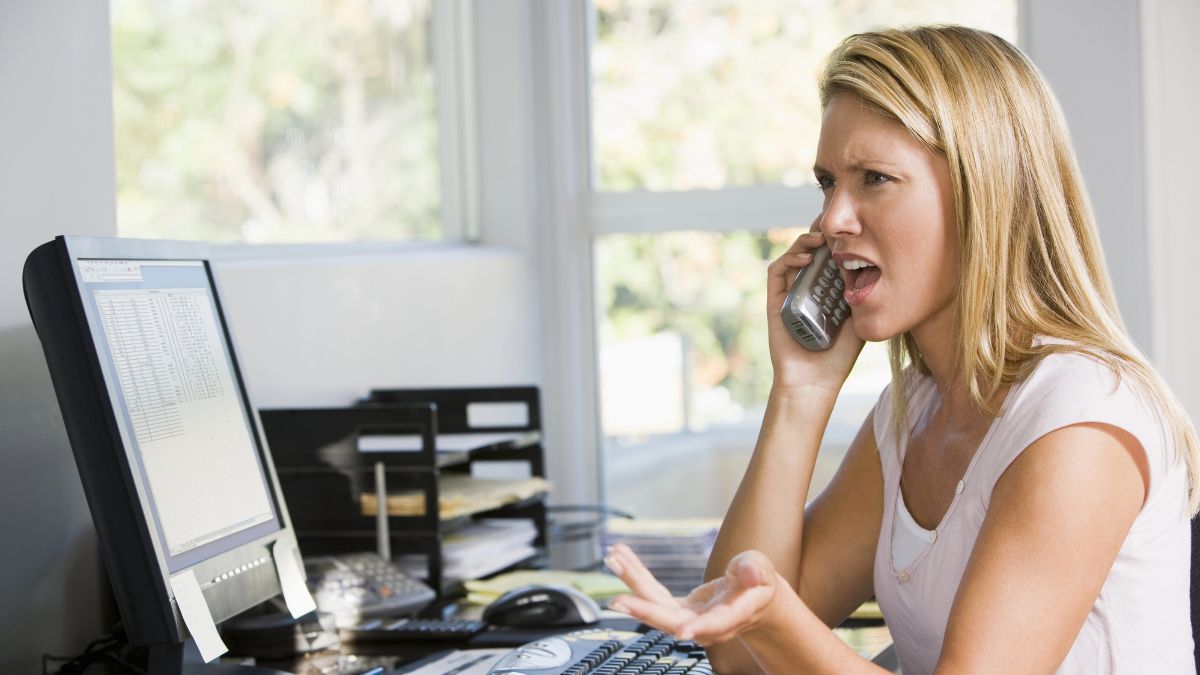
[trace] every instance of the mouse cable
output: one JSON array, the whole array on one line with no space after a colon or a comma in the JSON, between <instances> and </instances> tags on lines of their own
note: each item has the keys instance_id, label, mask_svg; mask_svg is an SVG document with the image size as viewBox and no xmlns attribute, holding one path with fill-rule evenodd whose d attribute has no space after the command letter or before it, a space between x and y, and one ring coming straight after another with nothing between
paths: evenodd
<instances>
[{"instance_id":1,"label":"mouse cable","mask_svg":"<svg viewBox=\"0 0 1200 675\"><path fill-rule=\"evenodd\" d=\"M599 529L603 527L608 517L615 517L633 520L635 516L625 511L607 506L590 504L570 504L566 505L548 505L546 509L548 514L563 513L584 513L597 514L596 518L575 522L562 523L551 521L548 536L550 543L562 543L586 539Z\"/></svg>"},{"instance_id":2,"label":"mouse cable","mask_svg":"<svg viewBox=\"0 0 1200 675\"><path fill-rule=\"evenodd\" d=\"M42 658L42 675L50 675L49 667L52 662L64 662L53 672L57 675L80 675L93 664L101 662L118 667L121 671L135 675L146 675L145 671L121 658L118 653L125 644L125 636L122 622L116 622L107 634L90 642L80 654L72 657L56 656L43 653Z\"/></svg>"}]
</instances>

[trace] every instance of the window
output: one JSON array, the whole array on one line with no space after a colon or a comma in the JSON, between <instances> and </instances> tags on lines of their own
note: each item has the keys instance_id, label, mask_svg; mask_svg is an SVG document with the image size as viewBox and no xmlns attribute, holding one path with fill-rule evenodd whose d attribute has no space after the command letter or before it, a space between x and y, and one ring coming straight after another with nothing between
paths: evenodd
<instances>
[{"instance_id":1,"label":"window","mask_svg":"<svg viewBox=\"0 0 1200 675\"><path fill-rule=\"evenodd\" d=\"M826 0L817 2L706 0L596 0L591 58L591 185L590 211L598 324L599 402L606 501L642 516L667 517L723 516L752 452L772 377L766 341L765 266L809 225L822 203L810 177L820 120L815 80L821 59L847 34L887 25L951 22L987 29L1012 41L1016 39L1016 1L918 0L900 3L881 0ZM843 391L825 436L809 497L816 496L835 472L850 441L890 377L884 344L867 345Z\"/></svg>"},{"instance_id":2,"label":"window","mask_svg":"<svg viewBox=\"0 0 1200 675\"><path fill-rule=\"evenodd\" d=\"M365 0L171 0L113 0L112 20L119 232L124 236L203 239L221 241L270 242L443 238L447 196L442 189L439 143L439 110L436 83L446 70L436 62L435 0L398 0L382 3Z\"/></svg>"}]
</instances>

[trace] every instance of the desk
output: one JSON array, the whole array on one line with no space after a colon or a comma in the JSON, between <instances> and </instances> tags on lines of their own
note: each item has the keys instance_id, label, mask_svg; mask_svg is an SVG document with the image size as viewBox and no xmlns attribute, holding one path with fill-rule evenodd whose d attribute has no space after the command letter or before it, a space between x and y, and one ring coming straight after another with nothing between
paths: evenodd
<instances>
[{"instance_id":1,"label":"desk","mask_svg":"<svg viewBox=\"0 0 1200 675\"><path fill-rule=\"evenodd\" d=\"M865 658L872 659L882 652L892 644L892 639L886 626L879 625L877 626L843 627L835 628L834 633L853 649Z\"/></svg>"},{"instance_id":2,"label":"desk","mask_svg":"<svg viewBox=\"0 0 1200 675\"><path fill-rule=\"evenodd\" d=\"M419 660L432 654L457 647L497 647L500 640L474 640L468 645L456 645L444 643L418 644L347 644L283 660L259 660L258 664L292 672L298 675L347 675L360 672L376 667L382 667L389 671ZM865 658L870 659L876 656L891 644L890 634L885 626L836 627L834 633ZM604 623L610 628L631 629L631 619L613 619L614 613ZM514 635L511 646L515 647L538 638L538 634ZM471 618L471 613L481 611L476 606L464 610L464 618ZM547 630L546 635L556 632Z\"/></svg>"}]
</instances>

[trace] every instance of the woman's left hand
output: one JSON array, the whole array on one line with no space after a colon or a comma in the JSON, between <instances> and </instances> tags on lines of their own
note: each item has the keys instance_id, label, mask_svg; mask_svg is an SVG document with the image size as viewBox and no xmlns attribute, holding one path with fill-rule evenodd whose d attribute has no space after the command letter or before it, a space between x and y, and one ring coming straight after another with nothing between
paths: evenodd
<instances>
[{"instance_id":1,"label":"woman's left hand","mask_svg":"<svg viewBox=\"0 0 1200 675\"><path fill-rule=\"evenodd\" d=\"M649 572L633 551L623 544L616 544L605 559L605 564L630 587L635 595L620 595L608 604L611 609L627 613L647 624L683 639L692 640L704 645L724 642L759 626L764 620L772 601L787 584L776 572L769 559L760 552L751 550L739 554L730 561L723 576L697 587L685 598L676 598Z\"/></svg>"}]
</instances>

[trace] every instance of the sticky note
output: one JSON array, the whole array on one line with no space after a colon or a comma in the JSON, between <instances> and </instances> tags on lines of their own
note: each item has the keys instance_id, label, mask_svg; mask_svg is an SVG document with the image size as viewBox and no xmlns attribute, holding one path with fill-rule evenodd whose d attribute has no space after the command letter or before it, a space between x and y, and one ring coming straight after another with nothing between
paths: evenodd
<instances>
[{"instance_id":1,"label":"sticky note","mask_svg":"<svg viewBox=\"0 0 1200 675\"><path fill-rule=\"evenodd\" d=\"M282 537L274 542L272 552L286 604L293 618L299 618L317 608L306 584L302 558L295 540L289 537Z\"/></svg>"},{"instance_id":2,"label":"sticky note","mask_svg":"<svg viewBox=\"0 0 1200 675\"><path fill-rule=\"evenodd\" d=\"M178 607L191 638L195 640L200 653L206 664L228 651L218 633L209 608L193 572L190 569L170 577L170 582Z\"/></svg>"}]
</instances>

